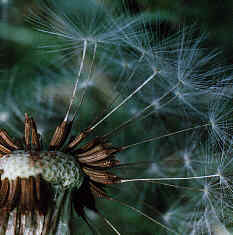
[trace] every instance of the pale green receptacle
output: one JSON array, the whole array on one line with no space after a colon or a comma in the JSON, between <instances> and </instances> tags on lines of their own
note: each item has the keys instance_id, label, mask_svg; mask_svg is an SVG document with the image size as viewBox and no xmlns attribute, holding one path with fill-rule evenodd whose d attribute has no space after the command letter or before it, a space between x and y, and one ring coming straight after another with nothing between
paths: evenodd
<instances>
[{"instance_id":1,"label":"pale green receptacle","mask_svg":"<svg viewBox=\"0 0 233 235\"><path fill-rule=\"evenodd\" d=\"M84 178L83 173L78 163L73 156L56 151L43 151L34 153L30 152L20 151L16 151L6 155L0 159L0 169L4 170L2 176L1 174L1 179L7 178L12 181L18 177L23 178L27 178L31 176L37 177L35 176L41 175L43 179L53 185L57 186L61 189L67 189L75 187L78 188L82 185Z\"/></svg>"}]
</instances>

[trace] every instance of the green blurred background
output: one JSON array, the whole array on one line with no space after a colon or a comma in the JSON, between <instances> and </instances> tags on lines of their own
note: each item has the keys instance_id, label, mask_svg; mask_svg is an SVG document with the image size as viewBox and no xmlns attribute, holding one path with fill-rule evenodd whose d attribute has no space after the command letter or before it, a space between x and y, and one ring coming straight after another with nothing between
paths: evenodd
<instances>
[{"instance_id":1,"label":"green blurred background","mask_svg":"<svg viewBox=\"0 0 233 235\"><path fill-rule=\"evenodd\" d=\"M205 1L201 0L179 0L175 1L169 0L123 0L119 1L105 0L97 0L104 3L107 7L111 6L120 7L124 6L131 14L137 14L146 13L154 17L159 17L165 26L163 30L176 31L182 25L194 25L202 31L208 33L208 40L205 47L213 48L217 48L223 51L223 56L229 63L233 63L233 29L232 25L233 21L233 0L227 0L223 1L217 0L209 0ZM32 47L33 34L29 29L28 24L25 28L24 16L28 14L28 9L34 8L34 4L41 1L22 0L18 1L14 0L0 0L0 18L1 22L0 29L0 40L1 38L0 51L1 67L10 67L22 59L25 54ZM68 1L71 8L73 2L75 5L75 1ZM7 23L8 25L3 24L1 23Z\"/></svg>"}]
</instances>

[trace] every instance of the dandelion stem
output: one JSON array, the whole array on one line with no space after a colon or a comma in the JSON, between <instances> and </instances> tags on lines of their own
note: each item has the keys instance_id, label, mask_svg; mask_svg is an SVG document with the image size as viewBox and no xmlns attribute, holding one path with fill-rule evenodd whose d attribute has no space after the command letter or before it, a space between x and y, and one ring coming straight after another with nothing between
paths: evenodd
<instances>
[{"instance_id":1,"label":"dandelion stem","mask_svg":"<svg viewBox=\"0 0 233 235\"><path fill-rule=\"evenodd\" d=\"M157 72L156 70L153 74L136 89L128 96L119 104L114 108L99 121L89 129L93 130L99 125L113 113L124 104L133 96L139 91L148 83L156 76Z\"/></svg>"}]
</instances>

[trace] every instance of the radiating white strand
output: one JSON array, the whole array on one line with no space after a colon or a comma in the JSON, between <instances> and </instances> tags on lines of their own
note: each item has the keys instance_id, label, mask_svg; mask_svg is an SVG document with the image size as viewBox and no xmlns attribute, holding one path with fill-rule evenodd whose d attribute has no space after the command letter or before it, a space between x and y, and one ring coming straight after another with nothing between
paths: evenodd
<instances>
[{"instance_id":1,"label":"radiating white strand","mask_svg":"<svg viewBox=\"0 0 233 235\"><path fill-rule=\"evenodd\" d=\"M90 82L91 78L92 69L93 67L96 54L97 47L97 43L95 43L94 46L94 50L92 59L90 67L90 73L89 71L88 77L86 83L88 84ZM72 119L73 121L80 108L84 100L85 95L87 90L87 85L85 88L84 86L84 90L81 96L81 98L79 104L73 117Z\"/></svg>"},{"instance_id":2,"label":"radiating white strand","mask_svg":"<svg viewBox=\"0 0 233 235\"><path fill-rule=\"evenodd\" d=\"M122 235L120 233L113 225L107 218L103 217L104 221L110 226L117 235Z\"/></svg>"},{"instance_id":3,"label":"radiating white strand","mask_svg":"<svg viewBox=\"0 0 233 235\"><path fill-rule=\"evenodd\" d=\"M158 221L154 219L140 210L130 205L128 205L128 204L113 198L111 198L111 200L117 202L126 207L134 211L143 216L149 220L155 223L156 224L160 225L160 226L168 231L173 233L174 234L178 234L175 231L164 225Z\"/></svg>"},{"instance_id":4,"label":"radiating white strand","mask_svg":"<svg viewBox=\"0 0 233 235\"><path fill-rule=\"evenodd\" d=\"M128 96L118 105L114 108L98 122L89 129L93 130L106 119L119 108L124 104L133 96L139 91L148 83L155 77L158 72L159 71L155 71L154 73L135 90Z\"/></svg>"},{"instance_id":5,"label":"radiating white strand","mask_svg":"<svg viewBox=\"0 0 233 235\"><path fill-rule=\"evenodd\" d=\"M68 119L69 113L71 108L74 101L75 96L77 89L78 82L83 68L83 65L86 53L87 45L87 40L84 40L83 51L82 58L79 71L78 74L77 80L76 80L72 95L68 109L68 110L64 119L64 121L67 121Z\"/></svg>"},{"instance_id":6,"label":"radiating white strand","mask_svg":"<svg viewBox=\"0 0 233 235\"><path fill-rule=\"evenodd\" d=\"M140 142L139 142L125 146L121 147L122 150L125 150L132 147L143 144L153 142L153 141L161 139L167 137L175 135L180 133L187 132L192 130L197 129L208 126L210 126L210 124L209 123L205 123L207 124L199 125L197 126L184 129L174 132L169 133L161 136L149 138L150 139L146 139Z\"/></svg>"},{"instance_id":7,"label":"radiating white strand","mask_svg":"<svg viewBox=\"0 0 233 235\"><path fill-rule=\"evenodd\" d=\"M105 138L111 135L117 131L118 131L123 128L124 128L128 125L132 123L135 119L142 120L146 118L155 112L156 111L153 111L146 115L142 116L147 110L154 106L154 102L152 102L152 103L148 105L142 110L138 112L132 117L118 126L108 133L106 133L103 137ZM169 90L169 91L164 94L159 98L155 101L159 102L174 90L177 86L174 87ZM174 97L172 98L164 104L160 106L160 108L171 102L171 101L176 98Z\"/></svg>"},{"instance_id":8,"label":"radiating white strand","mask_svg":"<svg viewBox=\"0 0 233 235\"><path fill-rule=\"evenodd\" d=\"M145 178L133 179L129 179L121 180L120 183L133 182L137 182L141 181L145 182L146 181L151 182L155 181L170 180L184 180L199 179L212 178L216 177L220 177L219 174L215 174L215 175L197 176L189 177L183 177L161 178Z\"/></svg>"}]
</instances>

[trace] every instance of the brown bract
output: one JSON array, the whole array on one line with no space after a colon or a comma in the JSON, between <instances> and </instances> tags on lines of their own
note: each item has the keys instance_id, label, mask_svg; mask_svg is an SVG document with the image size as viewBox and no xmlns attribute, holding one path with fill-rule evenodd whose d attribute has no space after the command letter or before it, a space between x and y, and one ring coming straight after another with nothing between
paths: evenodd
<instances>
[{"instance_id":1,"label":"brown bract","mask_svg":"<svg viewBox=\"0 0 233 235\"><path fill-rule=\"evenodd\" d=\"M105 191L105 187L110 184L120 183L121 179L113 173L108 172L109 169L120 164L115 158L114 154L122 150L119 148L114 148L100 137L96 137L81 146L81 142L91 133L91 128L83 131L75 137L69 137L72 126L72 122L63 121L56 129L49 144L48 151L50 158L58 151L72 155L80 166L85 176L83 185L78 189L71 189L70 200L77 213L87 222L84 209L88 208L98 213L98 211L95 205L95 197L103 197L107 199L111 199ZM1 178L0 193L0 234L48 234L51 229L49 225L53 225L52 231L55 233L60 216L54 216L55 211L57 210L55 197L54 193L55 189L51 183L43 179L42 175L38 175L25 178L19 176L15 179ZM31 167L34 167L36 162L41 158L40 153L42 150L42 139L37 131L36 122L25 113L24 136L22 143L10 137L5 130L0 130L0 157L10 157L9 154L14 154L15 151L21 150L30 155ZM67 196L68 189L64 189L62 193ZM3 170L1 170L0 174L4 174Z\"/></svg>"}]
</instances>

